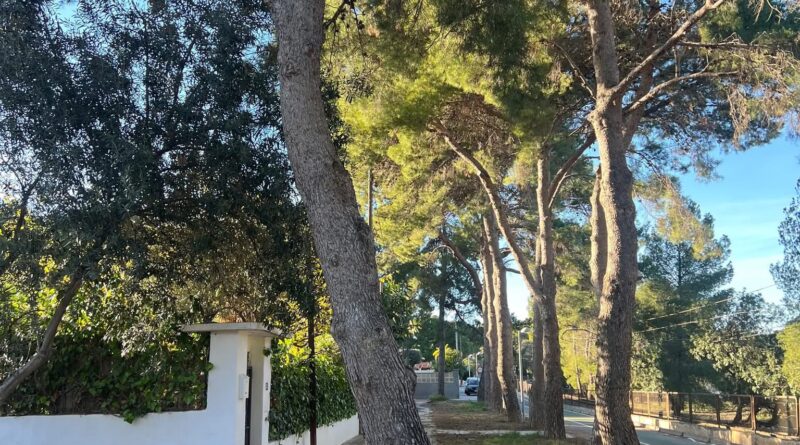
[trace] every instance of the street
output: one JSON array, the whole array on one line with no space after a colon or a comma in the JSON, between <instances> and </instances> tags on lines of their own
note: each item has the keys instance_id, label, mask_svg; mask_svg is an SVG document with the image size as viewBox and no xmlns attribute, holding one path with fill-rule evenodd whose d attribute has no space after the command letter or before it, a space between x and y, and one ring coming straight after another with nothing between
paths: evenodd
<instances>
[{"instance_id":1,"label":"street","mask_svg":"<svg viewBox=\"0 0 800 445\"><path fill-rule=\"evenodd\" d=\"M565 418L565 425L569 433L579 437L587 437L593 427L593 417L570 408L570 406L565 404L564 410ZM637 432L641 445L681 445L699 443L700 442L691 438L674 436L650 430L637 428ZM460 399L465 400L477 401L477 396L468 396L464 394L464 386L459 387L459 395ZM526 397L523 397L524 415L528 416L528 402Z\"/></svg>"}]
</instances>

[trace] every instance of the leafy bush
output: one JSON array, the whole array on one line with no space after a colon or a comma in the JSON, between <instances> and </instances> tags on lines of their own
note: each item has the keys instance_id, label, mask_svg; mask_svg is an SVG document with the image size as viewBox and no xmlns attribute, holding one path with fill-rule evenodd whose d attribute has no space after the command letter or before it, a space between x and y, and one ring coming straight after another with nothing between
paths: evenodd
<instances>
[{"instance_id":1,"label":"leafy bush","mask_svg":"<svg viewBox=\"0 0 800 445\"><path fill-rule=\"evenodd\" d=\"M0 407L0 415L71 414L120 414L127 422L151 412L204 409L206 401L207 373L210 369L208 361L208 336L196 337L181 333L171 342L155 342L147 345L144 349L124 354L122 344L117 341L106 341L98 331L84 330L57 337L53 354L48 362L16 390L6 404Z\"/></svg>"},{"instance_id":2,"label":"leafy bush","mask_svg":"<svg viewBox=\"0 0 800 445\"><path fill-rule=\"evenodd\" d=\"M269 440L278 440L293 434L299 434L309 429L309 363L306 351L291 346L286 342L281 342L272 355L272 373L271 396L269 419ZM317 411L318 426L328 425L351 417L356 414L355 401L346 378L345 370L337 355L321 351L315 358L318 390Z\"/></svg>"}]
</instances>

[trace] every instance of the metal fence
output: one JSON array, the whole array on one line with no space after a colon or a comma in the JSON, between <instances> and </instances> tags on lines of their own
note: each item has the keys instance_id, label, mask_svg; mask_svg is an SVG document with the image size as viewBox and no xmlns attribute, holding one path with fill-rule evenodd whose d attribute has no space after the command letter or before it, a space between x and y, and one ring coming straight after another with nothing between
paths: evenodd
<instances>
[{"instance_id":1,"label":"metal fence","mask_svg":"<svg viewBox=\"0 0 800 445\"><path fill-rule=\"evenodd\" d=\"M779 396L771 397L751 395L662 392L647 392L633 391L631 395L630 403L634 414L682 421L692 423L713 425L721 428L738 427L775 434L780 434L800 436L800 398L791 396ZM565 399L587 404L594 405L595 395L593 391L586 391L580 394L575 392L565 393Z\"/></svg>"}]
</instances>

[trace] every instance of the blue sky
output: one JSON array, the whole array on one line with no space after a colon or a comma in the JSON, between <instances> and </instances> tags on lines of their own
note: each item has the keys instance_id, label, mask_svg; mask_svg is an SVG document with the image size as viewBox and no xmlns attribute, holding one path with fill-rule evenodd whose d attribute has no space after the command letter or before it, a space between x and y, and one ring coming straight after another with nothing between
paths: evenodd
<instances>
[{"instance_id":1,"label":"blue sky","mask_svg":"<svg viewBox=\"0 0 800 445\"><path fill-rule=\"evenodd\" d=\"M800 141L784 137L767 145L721 156L721 163L717 171L720 178L712 181L699 181L689 175L681 177L683 193L699 204L701 211L712 215L715 219L715 236L727 235L731 242L731 259L734 269L734 275L731 286L737 289L755 290L772 286L761 291L767 301L780 302L783 293L775 286L769 271L769 265L781 259L783 251L779 241L777 229L784 216L783 210L795 195L795 186L800 176ZM512 313L523 320L528 317L527 306L528 294L522 281L514 274L509 274L509 302Z\"/></svg>"}]
</instances>

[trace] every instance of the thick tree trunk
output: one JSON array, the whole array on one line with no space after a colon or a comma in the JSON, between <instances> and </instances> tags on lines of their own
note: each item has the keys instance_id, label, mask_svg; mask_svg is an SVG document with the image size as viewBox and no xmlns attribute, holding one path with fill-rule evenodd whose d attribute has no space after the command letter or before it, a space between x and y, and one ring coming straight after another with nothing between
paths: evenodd
<instances>
[{"instance_id":1,"label":"thick tree trunk","mask_svg":"<svg viewBox=\"0 0 800 445\"><path fill-rule=\"evenodd\" d=\"M438 385L437 390L439 395L445 397L445 374L446 358L445 335L445 295L443 292L438 301L439 308L438 331L438 353L437 366L438 370L437 375L438 379L437 380Z\"/></svg>"},{"instance_id":2,"label":"thick tree trunk","mask_svg":"<svg viewBox=\"0 0 800 445\"><path fill-rule=\"evenodd\" d=\"M591 204L591 248L590 263L591 281L595 296L599 302L602 288L602 282L606 266L607 244L606 224L604 211L600 202L601 174L601 168L598 167L590 200Z\"/></svg>"},{"instance_id":3,"label":"thick tree trunk","mask_svg":"<svg viewBox=\"0 0 800 445\"><path fill-rule=\"evenodd\" d=\"M533 384L530 393L529 414L531 421L531 427L535 429L544 429L544 404L545 385L544 370L543 329L541 320L540 305L537 298L534 302L534 312L533 316L534 328L533 359Z\"/></svg>"},{"instance_id":4,"label":"thick tree trunk","mask_svg":"<svg viewBox=\"0 0 800 445\"><path fill-rule=\"evenodd\" d=\"M46 363L52 351L54 341L60 324L64 316L69 305L79 291L84 280L86 269L81 266L71 275L69 284L59 292L57 306L44 334L39 347L32 357L23 365L3 381L0 387L0 405L4 404L7 400L20 384L39 368Z\"/></svg>"},{"instance_id":5,"label":"thick tree trunk","mask_svg":"<svg viewBox=\"0 0 800 445\"><path fill-rule=\"evenodd\" d=\"M632 420L629 402L631 377L630 367L632 338L632 321L637 270L637 233L635 223L635 209L632 197L633 176L627 166L625 155L626 149L624 131L625 126L620 95L613 93L620 82L615 46L612 15L609 3L604 0L590 0L587 5L593 49L593 59L597 81L597 96L595 108L590 117L599 148L601 171L597 201L605 219L606 251L603 273L593 272L600 285L598 328L598 357L595 443L607 445L627 445L639 443Z\"/></svg>"},{"instance_id":6,"label":"thick tree trunk","mask_svg":"<svg viewBox=\"0 0 800 445\"><path fill-rule=\"evenodd\" d=\"M549 152L543 148L537 164L538 176L537 198L539 219L539 227L537 255L539 282L541 291L540 322L542 329L544 361L544 429L546 437L561 439L566 438L566 434L563 415L563 394L562 390L563 378L559 337L559 328L556 310L555 254L553 244L553 218L549 194L550 177L549 172Z\"/></svg>"},{"instance_id":7,"label":"thick tree trunk","mask_svg":"<svg viewBox=\"0 0 800 445\"><path fill-rule=\"evenodd\" d=\"M323 0L277 0L273 3L277 34L281 108L285 141L299 190L306 207L316 248L331 298L333 312L332 333L341 350L350 384L356 401L367 444L429 444L414 402L415 374L402 361L381 303L372 234L359 212L350 176L338 158L330 136L321 94L320 57L324 36L323 15L325 4Z\"/></svg>"},{"instance_id":8,"label":"thick tree trunk","mask_svg":"<svg viewBox=\"0 0 800 445\"><path fill-rule=\"evenodd\" d=\"M488 245L490 236L486 231L486 226L484 226L481 253L481 261L484 279L482 306L484 325L484 355L481 382L483 393L483 400L489 408L498 411L502 410L502 400L499 382L497 378L496 367L497 324L495 319L494 302L495 288L492 284L494 275L494 265Z\"/></svg>"},{"instance_id":9,"label":"thick tree trunk","mask_svg":"<svg viewBox=\"0 0 800 445\"><path fill-rule=\"evenodd\" d=\"M521 411L518 398L514 356L513 349L513 337L510 312L508 307L506 283L506 274L499 246L496 223L491 215L483 220L487 227L487 231L490 235L489 250L490 256L494 261L493 271L494 301L493 307L497 326L496 371L505 410L510 421L515 422L521 421Z\"/></svg>"}]
</instances>

